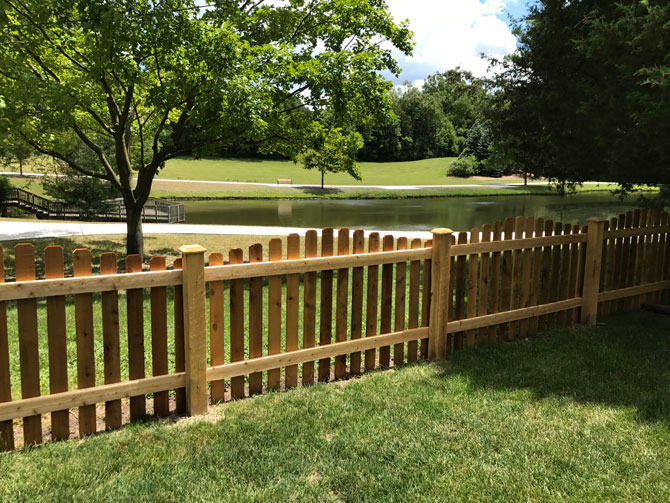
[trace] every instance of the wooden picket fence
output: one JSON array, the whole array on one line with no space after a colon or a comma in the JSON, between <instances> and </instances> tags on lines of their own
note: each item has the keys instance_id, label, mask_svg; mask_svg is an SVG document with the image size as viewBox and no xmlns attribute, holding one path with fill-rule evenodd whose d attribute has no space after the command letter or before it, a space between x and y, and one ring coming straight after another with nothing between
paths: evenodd
<instances>
[{"instance_id":1,"label":"wooden picket fence","mask_svg":"<svg viewBox=\"0 0 670 503\"><path fill-rule=\"evenodd\" d=\"M642 209L610 221L589 219L588 226L566 225L529 217L508 218L455 237L449 229L435 229L432 241L370 234L366 242L363 231L325 229L306 233L303 252L299 235L270 241L267 262L260 244L250 246L248 264L241 249L230 250L226 265L222 253L211 253L205 267L205 250L197 245L183 247L171 271L162 257L151 257L149 271L143 271L139 256L125 257L125 273L118 273L116 255L107 252L99 256L100 274L93 276L91 252L82 248L73 253L73 277L65 278L63 248L49 245L44 252L45 279L35 278L35 249L30 243L15 246L15 282L4 282L4 268L0 268L0 450L12 450L21 425L25 446L41 443L45 431L54 439L67 439L76 424L81 436L120 427L124 420L138 420L150 412L159 418L173 413L204 414L209 404L279 389L343 378L420 359L441 360L460 348L528 338L551 327L579 323L594 324L597 316L638 308L645 301L670 302L670 215ZM67 309L74 310L76 357L68 349ZM48 393L40 379L40 357L48 366ZM145 316L149 319L150 348L145 348ZM18 355L9 351L11 338L18 339ZM121 315L125 313L127 341L122 339ZM70 367L76 368L76 389L69 381ZM96 315L100 321L102 337L94 332ZM46 323L37 323L45 302ZM11 381L10 367L21 370ZM47 351L39 351L45 334ZM7 328L17 324L10 338Z\"/></svg>"}]
</instances>

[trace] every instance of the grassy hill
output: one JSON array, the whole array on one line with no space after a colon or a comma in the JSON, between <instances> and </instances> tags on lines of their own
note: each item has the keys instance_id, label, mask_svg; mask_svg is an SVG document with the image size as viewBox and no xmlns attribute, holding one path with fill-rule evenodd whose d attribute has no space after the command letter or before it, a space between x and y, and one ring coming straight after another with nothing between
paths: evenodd
<instances>
[{"instance_id":1,"label":"grassy hill","mask_svg":"<svg viewBox=\"0 0 670 503\"><path fill-rule=\"evenodd\" d=\"M303 168L302 164L283 160L233 159L202 159L180 158L167 161L165 168L159 173L158 178L179 178L195 180L275 183L278 178L291 179L294 184L320 184L321 179L319 171L309 171ZM466 179L445 176L453 158L436 158L410 162L360 163L363 180L359 182L346 174L326 174L325 183L336 185L413 185L473 183Z\"/></svg>"}]
</instances>

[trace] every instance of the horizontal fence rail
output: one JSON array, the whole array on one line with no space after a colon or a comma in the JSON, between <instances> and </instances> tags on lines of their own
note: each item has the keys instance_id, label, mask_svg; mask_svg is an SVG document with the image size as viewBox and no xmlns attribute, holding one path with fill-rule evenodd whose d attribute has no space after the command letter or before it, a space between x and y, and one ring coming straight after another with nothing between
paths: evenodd
<instances>
[{"instance_id":1,"label":"horizontal fence rail","mask_svg":"<svg viewBox=\"0 0 670 503\"><path fill-rule=\"evenodd\" d=\"M32 244L18 244L14 250L14 282L5 277L5 268L0 268L0 450L12 450L22 434L24 445L41 443L44 430L55 440L97 432L97 420L103 416L106 430L151 414L161 418L172 413L202 414L210 403L342 378L422 359L440 360L463 348L527 338L553 327L595 322L597 317L639 307L645 302L670 302L670 219L668 214L642 209L607 221L591 218L585 227L529 217L510 218L455 236L449 229L436 229L430 241L372 234L365 240L363 231L323 229L320 238L316 231L270 240L267 250L257 244L224 254L186 246L169 271L164 257L152 257L147 268L138 255L120 259L110 252L99 256L99 274L92 275L94 257L85 249L74 250L71 273L67 278L63 248L51 245L44 250L44 279L37 279L39 259ZM78 408L75 420L68 412Z\"/></svg>"}]
</instances>

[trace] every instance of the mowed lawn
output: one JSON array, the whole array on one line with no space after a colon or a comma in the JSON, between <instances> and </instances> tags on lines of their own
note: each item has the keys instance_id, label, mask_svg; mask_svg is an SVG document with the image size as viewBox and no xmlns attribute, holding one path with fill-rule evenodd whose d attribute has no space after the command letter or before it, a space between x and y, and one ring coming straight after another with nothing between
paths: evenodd
<instances>
[{"instance_id":1,"label":"mowed lawn","mask_svg":"<svg viewBox=\"0 0 670 503\"><path fill-rule=\"evenodd\" d=\"M320 171L304 169L301 163L284 160L238 159L202 159L180 158L168 161L164 169L160 171L158 178L186 179L194 180L274 183L279 179L289 179L295 184L321 184ZM456 158L435 158L416 161L404 162L373 163L367 162L360 163L363 178L360 182L345 173L325 174L325 185L416 185L490 183L485 181L475 181L463 178L447 177L450 162Z\"/></svg>"},{"instance_id":2,"label":"mowed lawn","mask_svg":"<svg viewBox=\"0 0 670 503\"><path fill-rule=\"evenodd\" d=\"M265 395L212 408L205 420L186 419L138 424L82 441L53 443L26 451L0 455L0 501L349 501L595 501L670 501L670 487L670 316L635 313L605 319L597 329L560 329L531 340L459 352L442 365L422 363L368 375L360 379Z\"/></svg>"}]
</instances>

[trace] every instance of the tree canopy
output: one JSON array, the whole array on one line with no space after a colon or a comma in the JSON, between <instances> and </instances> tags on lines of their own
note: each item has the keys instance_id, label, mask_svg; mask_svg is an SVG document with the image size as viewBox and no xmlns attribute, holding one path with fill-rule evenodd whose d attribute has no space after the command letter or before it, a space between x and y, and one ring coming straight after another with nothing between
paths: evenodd
<instances>
[{"instance_id":1,"label":"tree canopy","mask_svg":"<svg viewBox=\"0 0 670 503\"><path fill-rule=\"evenodd\" d=\"M428 76L422 88L415 87L408 83L391 91L392 108L393 114L380 120L372 120L360 129L365 142L359 156L362 160L377 161L402 161L460 155L465 147L468 133L476 122L482 120L490 100L488 91L489 85L486 79L476 78L469 72L456 68L444 72Z\"/></svg>"},{"instance_id":2,"label":"tree canopy","mask_svg":"<svg viewBox=\"0 0 670 503\"><path fill-rule=\"evenodd\" d=\"M200 153L245 143L256 145L262 153L277 152L295 159L323 133L314 110L328 110L330 138L336 142L373 117L380 119L390 111L389 84L379 73L384 69L398 75L399 69L391 54L392 46L407 54L412 51L411 34L405 23L395 24L383 0L292 0L279 4L260 1L234 0L201 6L192 0L164 0L153 2L140 0L5 0L0 11L0 97L5 105L0 111L0 135L20 141L63 162L70 170L109 182L123 198L128 214L128 253L142 252L141 211L150 193L153 178L166 161L186 152ZM82 147L94 154L95 162L79 162Z\"/></svg>"},{"instance_id":3,"label":"tree canopy","mask_svg":"<svg viewBox=\"0 0 670 503\"><path fill-rule=\"evenodd\" d=\"M491 117L496 150L506 161L525 171L550 178L564 186L595 179L619 182L625 190L636 184L670 184L670 123L667 119L670 115L670 3L650 0L625 2L542 0L531 6L529 16L516 26L519 49L500 63L502 70L496 81L497 93Z\"/></svg>"}]
</instances>

